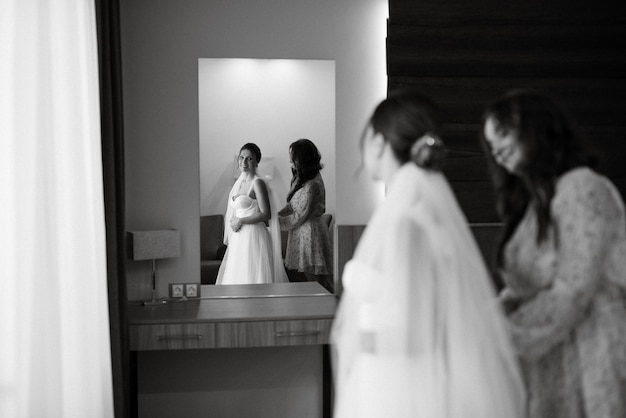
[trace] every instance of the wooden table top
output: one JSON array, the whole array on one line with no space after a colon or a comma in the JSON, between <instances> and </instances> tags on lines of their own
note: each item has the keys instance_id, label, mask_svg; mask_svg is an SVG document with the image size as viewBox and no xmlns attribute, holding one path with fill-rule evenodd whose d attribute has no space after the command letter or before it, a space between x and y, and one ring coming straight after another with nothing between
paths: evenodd
<instances>
[{"instance_id":1,"label":"wooden table top","mask_svg":"<svg viewBox=\"0 0 626 418\"><path fill-rule=\"evenodd\" d=\"M128 316L130 325L143 325L185 323L200 323L287 320L320 319L333 319L337 306L337 298L317 283L313 282L257 285L202 286L202 298L183 301L174 301L154 306L142 306L140 302L129 304Z\"/></svg>"},{"instance_id":2,"label":"wooden table top","mask_svg":"<svg viewBox=\"0 0 626 418\"><path fill-rule=\"evenodd\" d=\"M201 298L239 298L262 297L282 297L305 296L328 296L329 292L317 282L295 282L291 283L278 283L266 284L244 285L201 285Z\"/></svg>"}]
</instances>

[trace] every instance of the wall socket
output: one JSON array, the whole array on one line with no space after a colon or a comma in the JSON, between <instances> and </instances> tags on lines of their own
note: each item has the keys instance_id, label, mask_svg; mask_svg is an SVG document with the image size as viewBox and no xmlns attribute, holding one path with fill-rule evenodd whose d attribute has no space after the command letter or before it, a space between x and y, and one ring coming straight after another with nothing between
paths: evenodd
<instances>
[{"instance_id":1,"label":"wall socket","mask_svg":"<svg viewBox=\"0 0 626 418\"><path fill-rule=\"evenodd\" d=\"M182 284L170 284L169 287L169 294L170 298L180 298L184 296L184 285Z\"/></svg>"},{"instance_id":2,"label":"wall socket","mask_svg":"<svg viewBox=\"0 0 626 418\"><path fill-rule=\"evenodd\" d=\"M189 298L192 298L199 297L199 286L196 282L192 284L185 284L185 296Z\"/></svg>"},{"instance_id":3,"label":"wall socket","mask_svg":"<svg viewBox=\"0 0 626 418\"><path fill-rule=\"evenodd\" d=\"M184 297L189 298L196 298L200 297L200 285L197 283L174 283L169 285L169 294L170 298L180 298Z\"/></svg>"}]
</instances>

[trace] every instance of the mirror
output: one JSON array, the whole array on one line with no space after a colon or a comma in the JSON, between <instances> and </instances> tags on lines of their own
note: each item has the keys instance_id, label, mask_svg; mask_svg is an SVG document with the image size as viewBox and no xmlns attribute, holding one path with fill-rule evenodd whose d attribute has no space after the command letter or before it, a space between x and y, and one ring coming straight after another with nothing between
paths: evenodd
<instances>
[{"instance_id":1,"label":"mirror","mask_svg":"<svg viewBox=\"0 0 626 418\"><path fill-rule=\"evenodd\" d=\"M201 58L198 62L199 135L200 169L200 217L225 214L229 192L239 174L236 160L240 147L247 142L257 143L262 152L262 159L258 169L259 175L271 177L272 190L281 202L285 202L291 178L288 150L290 144L300 138L307 138L313 141L321 153L324 166L322 173L326 191L326 213L335 214L335 60L246 59L230 58L221 59ZM220 242L223 232L220 228L203 226L201 221L201 228L216 234Z\"/></svg>"}]
</instances>

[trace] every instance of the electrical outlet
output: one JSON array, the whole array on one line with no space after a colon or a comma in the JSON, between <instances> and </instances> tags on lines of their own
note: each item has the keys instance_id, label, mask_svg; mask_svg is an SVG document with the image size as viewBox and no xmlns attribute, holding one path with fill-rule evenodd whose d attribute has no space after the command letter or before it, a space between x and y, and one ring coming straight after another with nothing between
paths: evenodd
<instances>
[{"instance_id":1,"label":"electrical outlet","mask_svg":"<svg viewBox=\"0 0 626 418\"><path fill-rule=\"evenodd\" d=\"M170 298L180 298L186 295L184 291L185 285L183 284L170 284Z\"/></svg>"},{"instance_id":2,"label":"electrical outlet","mask_svg":"<svg viewBox=\"0 0 626 418\"><path fill-rule=\"evenodd\" d=\"M194 284L185 284L185 296L190 298L194 297L199 297L199 288L197 283L192 283Z\"/></svg>"}]
</instances>

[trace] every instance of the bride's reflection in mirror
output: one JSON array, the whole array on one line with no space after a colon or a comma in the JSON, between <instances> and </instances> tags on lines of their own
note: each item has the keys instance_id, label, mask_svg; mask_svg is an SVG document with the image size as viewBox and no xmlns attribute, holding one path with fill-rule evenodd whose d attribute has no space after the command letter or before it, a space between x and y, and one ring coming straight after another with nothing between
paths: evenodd
<instances>
[{"instance_id":1,"label":"bride's reflection in mirror","mask_svg":"<svg viewBox=\"0 0 626 418\"><path fill-rule=\"evenodd\" d=\"M286 204L292 176L290 162L289 145L299 138L311 138L323 156L324 169L322 174L326 192L326 214L331 218L335 209L335 62L330 60L214 59L199 59L198 99L199 103L200 199L202 284L214 284L226 248L223 244L224 220L230 191L240 174L237 160L239 147L246 142L256 143L263 152L257 168L257 174L268 182L279 203L275 210L283 208ZM282 255L286 253L287 231L282 231ZM293 281L299 280L296 273Z\"/></svg>"},{"instance_id":2,"label":"bride's reflection in mirror","mask_svg":"<svg viewBox=\"0 0 626 418\"><path fill-rule=\"evenodd\" d=\"M238 157L238 164L241 174L229 193L225 219L224 242L227 248L219 269L216 285L243 284L283 283L288 282L282 259L279 218L276 214L278 203L275 199L269 199L273 194L270 187L257 172L257 168L262 159L261 149L254 143L246 143L241 147Z\"/></svg>"}]
</instances>

